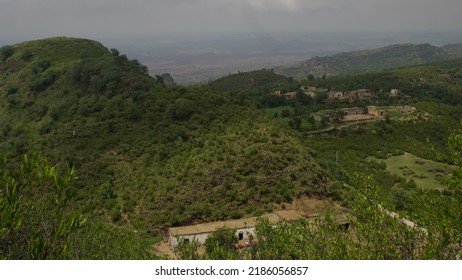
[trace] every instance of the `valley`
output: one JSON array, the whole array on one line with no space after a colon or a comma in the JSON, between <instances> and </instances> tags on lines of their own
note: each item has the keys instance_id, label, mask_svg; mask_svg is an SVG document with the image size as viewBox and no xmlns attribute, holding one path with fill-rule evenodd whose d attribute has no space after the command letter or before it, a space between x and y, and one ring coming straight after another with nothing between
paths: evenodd
<instances>
[{"instance_id":1,"label":"valley","mask_svg":"<svg viewBox=\"0 0 462 280\"><path fill-rule=\"evenodd\" d=\"M0 206L2 213L0 257L14 259L145 259L158 258L151 248L163 239L170 228L262 217L280 211L323 212L315 227L307 220L269 222L263 218L256 221L255 244L246 250L236 250L233 231L219 231L209 239L220 241L205 246L205 254L198 255L196 242L180 243L174 253L177 258L191 259L455 259L461 256L457 246L462 228L457 215L460 211L460 135L462 75L462 60L456 59L416 66L362 74L348 74L299 80L265 69L226 75L211 82L185 86L168 83L160 76L150 77L148 67L115 49L109 49L94 40L56 37L2 47L0 59L0 153L5 156L1 164L2 184ZM424 234L417 228L409 228L390 215L385 215L378 205L410 219L431 233ZM334 214L344 208L352 228L340 228ZM359 115L369 116L368 121L356 121ZM442 167L452 165L452 171Z\"/></svg>"}]
</instances>

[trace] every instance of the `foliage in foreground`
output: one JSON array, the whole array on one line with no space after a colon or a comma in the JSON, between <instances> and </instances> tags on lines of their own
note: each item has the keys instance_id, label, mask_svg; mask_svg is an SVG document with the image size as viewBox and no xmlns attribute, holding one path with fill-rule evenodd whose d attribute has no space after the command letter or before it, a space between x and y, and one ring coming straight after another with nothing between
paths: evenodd
<instances>
[{"instance_id":1,"label":"foliage in foreground","mask_svg":"<svg viewBox=\"0 0 462 280\"><path fill-rule=\"evenodd\" d=\"M12 167L5 157L1 163L0 176L0 209L1 213L0 228L0 257L10 259L60 259L69 257L69 248L72 244L68 242L70 235L83 225L84 221L83 217L68 211L67 206L72 193L70 184L76 177L74 168L67 167L64 175L57 172L56 168L37 155L24 155L22 162L18 168Z\"/></svg>"},{"instance_id":2,"label":"foliage in foreground","mask_svg":"<svg viewBox=\"0 0 462 280\"><path fill-rule=\"evenodd\" d=\"M65 172L60 172L58 168L37 154L29 155L25 154L20 163L9 161L4 157L0 164L0 259L137 259L152 258L153 256L149 251L149 244L124 229L116 229L104 223L86 219L71 208L75 190L72 183L77 179L75 169L66 165Z\"/></svg>"}]
</instances>

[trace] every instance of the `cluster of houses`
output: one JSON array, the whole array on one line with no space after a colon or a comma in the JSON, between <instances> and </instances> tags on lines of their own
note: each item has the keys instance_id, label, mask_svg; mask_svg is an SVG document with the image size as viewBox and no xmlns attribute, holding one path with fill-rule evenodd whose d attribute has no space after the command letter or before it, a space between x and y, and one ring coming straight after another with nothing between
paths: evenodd
<instances>
[{"instance_id":1,"label":"cluster of houses","mask_svg":"<svg viewBox=\"0 0 462 280\"><path fill-rule=\"evenodd\" d=\"M377 108L376 106L368 106L363 108L359 107L349 108L344 108L333 110L324 110L311 114L316 120L320 121L324 119L331 122L336 121L358 121L379 119L385 117L385 111ZM371 89L360 89L352 91L341 92L334 89L329 90L325 88L318 88L311 86L303 86L299 89L306 95L312 98L317 98L319 94L323 94L327 95L327 101L335 101L333 100L343 101L368 100L373 99L376 95ZM405 94L404 95L400 89L391 89L388 95L391 98L408 98L409 96ZM282 92L277 90L274 94L277 96L282 96L289 100L296 98L297 92L280 93ZM398 107L399 114L408 113L414 109L405 107Z\"/></svg>"},{"instance_id":2,"label":"cluster of houses","mask_svg":"<svg viewBox=\"0 0 462 280\"><path fill-rule=\"evenodd\" d=\"M375 93L369 89L360 89L352 91L343 92L333 89L329 90L324 88L318 88L310 86L306 87L302 86L300 89L304 92L304 94L312 98L316 98L318 93L325 93L327 96L327 100L330 101L336 100L343 101L365 100L369 100L375 97ZM273 93L277 96L284 96L288 100L294 99L297 95L297 92L280 93L282 91L277 91ZM401 90L397 89L392 89L389 94L390 97L395 98L407 97L407 95L402 94Z\"/></svg>"}]
</instances>

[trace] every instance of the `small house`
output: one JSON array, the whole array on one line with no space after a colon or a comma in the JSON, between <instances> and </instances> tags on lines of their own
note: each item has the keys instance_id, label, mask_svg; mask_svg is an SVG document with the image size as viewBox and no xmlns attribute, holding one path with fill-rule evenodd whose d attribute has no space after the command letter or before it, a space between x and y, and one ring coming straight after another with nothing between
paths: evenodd
<instances>
[{"instance_id":1,"label":"small house","mask_svg":"<svg viewBox=\"0 0 462 280\"><path fill-rule=\"evenodd\" d=\"M291 100L289 99L293 99L295 98L297 93L295 92L287 92L289 93L285 93L284 95L286 99Z\"/></svg>"},{"instance_id":2,"label":"small house","mask_svg":"<svg viewBox=\"0 0 462 280\"><path fill-rule=\"evenodd\" d=\"M390 97L399 97L401 94L401 90L399 89L391 89L390 93Z\"/></svg>"},{"instance_id":3,"label":"small house","mask_svg":"<svg viewBox=\"0 0 462 280\"><path fill-rule=\"evenodd\" d=\"M383 110L378 109L376 106L368 106L367 108L368 114L373 116L376 117L381 117L385 116L385 111Z\"/></svg>"}]
</instances>

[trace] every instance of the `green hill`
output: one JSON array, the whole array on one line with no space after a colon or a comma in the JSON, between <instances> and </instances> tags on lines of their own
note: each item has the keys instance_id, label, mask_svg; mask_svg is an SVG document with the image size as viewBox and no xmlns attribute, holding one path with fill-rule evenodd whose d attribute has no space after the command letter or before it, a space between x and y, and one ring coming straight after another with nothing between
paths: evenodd
<instances>
[{"instance_id":1,"label":"green hill","mask_svg":"<svg viewBox=\"0 0 462 280\"><path fill-rule=\"evenodd\" d=\"M462 44L449 44L442 47L441 47L443 50L449 54L459 56L457 57L461 57L462 55Z\"/></svg>"},{"instance_id":2,"label":"green hill","mask_svg":"<svg viewBox=\"0 0 462 280\"><path fill-rule=\"evenodd\" d=\"M289 84L292 80L289 78L275 73L272 71L263 69L249 72L240 72L236 74L231 74L213 81L210 83L211 87L212 87L218 90L230 92L232 93L246 90L259 88L272 89L277 88L283 85Z\"/></svg>"},{"instance_id":3,"label":"green hill","mask_svg":"<svg viewBox=\"0 0 462 280\"><path fill-rule=\"evenodd\" d=\"M327 76L332 76L340 74L345 74L375 72L396 68L411 66L443 61L455 58L460 53L454 52L448 52L450 48L440 48L427 44L421 44L417 45L411 44L398 44L376 49L342 53L336 55L324 57L314 57L297 65L277 68L276 72L299 79L305 79L310 73L316 77Z\"/></svg>"},{"instance_id":4,"label":"green hill","mask_svg":"<svg viewBox=\"0 0 462 280\"><path fill-rule=\"evenodd\" d=\"M270 70L263 69L261 70L246 72L242 72L225 76L211 82L210 87L226 93L231 97L240 101L241 102L248 101L261 108L269 105L271 106L284 103L284 98L274 96L273 92L277 91L286 92L295 91L299 89L299 84L292 78L277 74Z\"/></svg>"},{"instance_id":5,"label":"green hill","mask_svg":"<svg viewBox=\"0 0 462 280\"><path fill-rule=\"evenodd\" d=\"M27 42L3 48L0 66L0 152L15 160L20 154L38 151L52 162L75 164L79 178L72 206L87 215L147 234L167 226L256 215L269 211L278 203L289 201L297 195L305 194L319 196L327 195L327 179L323 172L313 161L305 147L285 133L263 113L250 106L240 105L229 96L207 86L167 86L147 75L147 68L94 41L68 38L53 38L44 40Z\"/></svg>"}]
</instances>

